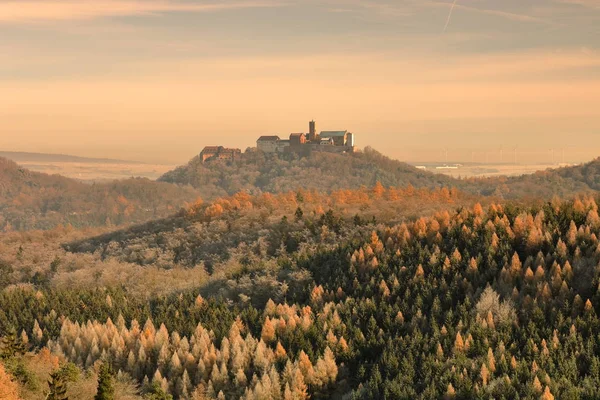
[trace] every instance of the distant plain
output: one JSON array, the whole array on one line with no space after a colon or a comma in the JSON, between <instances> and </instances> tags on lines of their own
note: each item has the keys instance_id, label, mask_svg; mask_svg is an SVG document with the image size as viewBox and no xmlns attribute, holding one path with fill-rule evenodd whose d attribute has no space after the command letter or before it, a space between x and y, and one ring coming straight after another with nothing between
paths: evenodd
<instances>
[{"instance_id":1,"label":"distant plain","mask_svg":"<svg viewBox=\"0 0 600 400\"><path fill-rule=\"evenodd\" d=\"M541 171L560 168L567 165L549 164L501 164L463 164L455 169L444 169L435 167L443 167L445 164L410 163L416 166L422 165L426 166L426 170L430 172L447 175L456 178L487 177L510 176L517 176L531 174ZM453 162L446 165L455 165Z\"/></svg>"},{"instance_id":2,"label":"distant plain","mask_svg":"<svg viewBox=\"0 0 600 400\"><path fill-rule=\"evenodd\" d=\"M23 167L36 172L40 172L50 174L57 174L85 182L104 182L119 179L124 179L132 177L141 177L155 180L166 172L173 169L175 165L129 163L125 162L121 163L57 162L23 161L18 163Z\"/></svg>"}]
</instances>

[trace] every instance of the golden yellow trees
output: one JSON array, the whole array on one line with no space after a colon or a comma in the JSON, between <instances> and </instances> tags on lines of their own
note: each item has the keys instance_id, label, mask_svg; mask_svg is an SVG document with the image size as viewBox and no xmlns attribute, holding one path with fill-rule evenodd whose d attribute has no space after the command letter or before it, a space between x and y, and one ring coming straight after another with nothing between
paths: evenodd
<instances>
[{"instance_id":1,"label":"golden yellow trees","mask_svg":"<svg viewBox=\"0 0 600 400\"><path fill-rule=\"evenodd\" d=\"M485 364L482 364L480 371L480 376L482 380L483 386L486 386L488 382L490 373L488 369Z\"/></svg>"},{"instance_id":2,"label":"golden yellow trees","mask_svg":"<svg viewBox=\"0 0 600 400\"><path fill-rule=\"evenodd\" d=\"M449 382L447 389L445 397L445 399L450 400L455 398L455 390L452 384L450 383Z\"/></svg>"},{"instance_id":3,"label":"golden yellow trees","mask_svg":"<svg viewBox=\"0 0 600 400\"><path fill-rule=\"evenodd\" d=\"M591 209L588 213L586 220L586 224L589 225L592 229L596 229L600 228L600 217L597 210L595 209Z\"/></svg>"},{"instance_id":4,"label":"golden yellow trees","mask_svg":"<svg viewBox=\"0 0 600 400\"><path fill-rule=\"evenodd\" d=\"M472 257L469 262L469 271L471 274L475 274L478 270L478 264L476 259Z\"/></svg>"},{"instance_id":5,"label":"golden yellow trees","mask_svg":"<svg viewBox=\"0 0 600 400\"><path fill-rule=\"evenodd\" d=\"M534 279L534 274L530 267L529 266L525 272L525 281L530 284L533 283Z\"/></svg>"},{"instance_id":6,"label":"golden yellow trees","mask_svg":"<svg viewBox=\"0 0 600 400\"><path fill-rule=\"evenodd\" d=\"M338 349L340 353L344 353L348 351L349 346L348 346L347 342L344 337L340 337L340 338L338 342Z\"/></svg>"},{"instance_id":7,"label":"golden yellow trees","mask_svg":"<svg viewBox=\"0 0 600 400\"><path fill-rule=\"evenodd\" d=\"M537 376L535 376L532 384L534 391L541 396L543 389L542 385Z\"/></svg>"},{"instance_id":8,"label":"golden yellow trees","mask_svg":"<svg viewBox=\"0 0 600 400\"><path fill-rule=\"evenodd\" d=\"M513 355L511 358L510 365L513 370L515 370L517 367L517 362L515 357Z\"/></svg>"},{"instance_id":9,"label":"golden yellow trees","mask_svg":"<svg viewBox=\"0 0 600 400\"><path fill-rule=\"evenodd\" d=\"M264 323L262 328L261 335L262 340L266 343L271 343L275 338L275 328L270 318L268 317L267 316Z\"/></svg>"},{"instance_id":10,"label":"golden yellow trees","mask_svg":"<svg viewBox=\"0 0 600 400\"><path fill-rule=\"evenodd\" d=\"M587 299L584 306L584 310L586 313L590 313L593 309L593 307L591 301L588 299Z\"/></svg>"},{"instance_id":11,"label":"golden yellow trees","mask_svg":"<svg viewBox=\"0 0 600 400\"><path fill-rule=\"evenodd\" d=\"M377 181L375 185L372 190L374 197L377 199L381 198L385 192L385 189L381 183L382 182Z\"/></svg>"},{"instance_id":12,"label":"golden yellow trees","mask_svg":"<svg viewBox=\"0 0 600 400\"><path fill-rule=\"evenodd\" d=\"M12 380L10 375L8 375L3 366L0 362L0 399L5 400L19 400L20 398L18 392L18 385Z\"/></svg>"},{"instance_id":13,"label":"golden yellow trees","mask_svg":"<svg viewBox=\"0 0 600 400\"><path fill-rule=\"evenodd\" d=\"M444 355L444 353L442 345L438 342L436 352L437 357L439 360L443 359Z\"/></svg>"},{"instance_id":14,"label":"golden yellow trees","mask_svg":"<svg viewBox=\"0 0 600 400\"><path fill-rule=\"evenodd\" d=\"M488 348L487 360L487 364L490 372L492 372L492 373L496 371L496 363L495 358L493 352L491 348Z\"/></svg>"},{"instance_id":15,"label":"golden yellow trees","mask_svg":"<svg viewBox=\"0 0 600 400\"><path fill-rule=\"evenodd\" d=\"M511 262L510 268L511 276L516 277L520 276L522 272L522 266L521 262L517 253L515 252L512 257Z\"/></svg>"},{"instance_id":16,"label":"golden yellow trees","mask_svg":"<svg viewBox=\"0 0 600 400\"><path fill-rule=\"evenodd\" d=\"M314 377L314 369L312 364L309 358L305 352L301 351L299 355L298 362L298 366L304 378L303 380L310 385L313 381Z\"/></svg>"},{"instance_id":17,"label":"golden yellow trees","mask_svg":"<svg viewBox=\"0 0 600 400\"><path fill-rule=\"evenodd\" d=\"M546 386L544 390L544 393L541 395L540 400L554 400L554 396L552 395L548 386Z\"/></svg>"},{"instance_id":18,"label":"golden yellow trees","mask_svg":"<svg viewBox=\"0 0 600 400\"><path fill-rule=\"evenodd\" d=\"M402 324L404 324L405 320L402 312L400 311L398 311L398 312L395 319L397 323Z\"/></svg>"},{"instance_id":19,"label":"golden yellow trees","mask_svg":"<svg viewBox=\"0 0 600 400\"><path fill-rule=\"evenodd\" d=\"M454 344L454 352L457 353L461 353L463 352L465 348L465 344L461 334L459 333L461 332L457 332Z\"/></svg>"},{"instance_id":20,"label":"golden yellow trees","mask_svg":"<svg viewBox=\"0 0 600 400\"><path fill-rule=\"evenodd\" d=\"M286 356L287 358L287 353L286 351L279 341L278 341L276 346L275 355L276 359L282 361L280 360L285 360Z\"/></svg>"},{"instance_id":21,"label":"golden yellow trees","mask_svg":"<svg viewBox=\"0 0 600 400\"><path fill-rule=\"evenodd\" d=\"M415 273L415 280L422 280L424 277L425 273L423 268L421 264L419 264Z\"/></svg>"},{"instance_id":22,"label":"golden yellow trees","mask_svg":"<svg viewBox=\"0 0 600 400\"><path fill-rule=\"evenodd\" d=\"M569 230L568 231L566 237L567 239L567 243L572 246L576 245L577 239L577 227L574 221L571 221Z\"/></svg>"}]
</instances>

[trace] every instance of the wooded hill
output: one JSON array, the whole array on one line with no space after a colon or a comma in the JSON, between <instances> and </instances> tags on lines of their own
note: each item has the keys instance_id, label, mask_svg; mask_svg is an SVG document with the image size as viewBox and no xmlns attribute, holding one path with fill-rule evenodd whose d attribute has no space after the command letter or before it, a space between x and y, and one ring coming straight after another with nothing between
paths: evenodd
<instances>
[{"instance_id":1,"label":"wooded hill","mask_svg":"<svg viewBox=\"0 0 600 400\"><path fill-rule=\"evenodd\" d=\"M164 175L156 182L147 179L135 178L106 183L89 185L61 176L31 172L10 161L0 158L0 230L50 229L59 224L69 224L75 227L112 226L142 222L167 216L176 212L183 206L199 197L209 201L244 191L250 194L283 193L303 188L328 193L338 190L371 187L379 182L385 187L438 189L443 187L456 189L479 196L491 196L501 199L550 199L554 196L570 197L577 193L590 192L600 189L600 159L581 166L564 168L511 178L459 179L419 170L407 164L386 157L372 149L368 148L361 152L349 155L314 153L307 157L292 155L279 156L250 151L240 160L233 162L202 163L197 156L187 164Z\"/></svg>"},{"instance_id":2,"label":"wooded hill","mask_svg":"<svg viewBox=\"0 0 600 400\"><path fill-rule=\"evenodd\" d=\"M404 187L411 185L417 188L434 188L455 186L451 178L422 171L404 163L390 159L372 149L368 148L362 152L353 154L338 154L314 152L310 156L302 157L295 154L278 155L248 150L241 159L234 162L209 162L203 163L199 157L195 157L187 164L163 175L159 181L189 185L200 189L206 200L231 195L243 191L253 194L265 192L278 193L293 191L302 188L316 190L323 193L343 189L357 189L363 187L372 187L378 182L387 187Z\"/></svg>"},{"instance_id":3,"label":"wooded hill","mask_svg":"<svg viewBox=\"0 0 600 400\"><path fill-rule=\"evenodd\" d=\"M0 158L0 231L40 229L50 229L60 224L65 225L69 224L75 227L106 226L138 223L172 214L184 206L186 201L192 201L199 195L195 189L139 178L134 178L107 183L87 184L58 175L51 175L29 171L8 160Z\"/></svg>"},{"instance_id":4,"label":"wooded hill","mask_svg":"<svg viewBox=\"0 0 600 400\"><path fill-rule=\"evenodd\" d=\"M100 253L105 258L115 257L122 261L145 265L159 265L165 268L178 266L193 267L202 262L210 271L217 265L232 258L238 261L243 258L272 258L283 252L293 252L303 246L319 242L324 234L322 229L343 226L339 220L353 221L352 227L383 220L387 223L397 223L418 218L422 214L450 210L466 205L472 205L476 200L489 201L475 196L444 188L431 190L410 187L403 189L387 189L378 183L374 187L355 190L340 190L327 194L306 190L276 194L266 193L252 196L244 192L205 203L199 201L177 215L64 245L66 250L74 252ZM340 240L336 236L345 234L335 229L327 233L333 241Z\"/></svg>"},{"instance_id":5,"label":"wooded hill","mask_svg":"<svg viewBox=\"0 0 600 400\"><path fill-rule=\"evenodd\" d=\"M341 189L357 189L363 186L371 187L379 182L386 187L404 187L411 185L417 188L456 188L473 194L487 196L491 195L507 199L567 197L577 193L600 189L600 160L595 160L585 165L538 172L534 174L514 177L456 179L443 175L420 170L403 162L391 159L368 147L362 151L352 154L313 153L305 158L294 154L285 155L267 154L256 151L247 151L241 159L234 162L201 162L200 157L195 157L187 164L163 175L159 181L190 185L200 190L205 199L232 195L243 190L249 193L279 193L302 188L328 192Z\"/></svg>"},{"instance_id":6,"label":"wooded hill","mask_svg":"<svg viewBox=\"0 0 600 400\"><path fill-rule=\"evenodd\" d=\"M301 198L307 205L273 225L268 218L258 218L253 230L267 230L238 260L237 267L223 272L223 290L201 297L202 286L144 300L121 286L92 289L68 288L57 290L42 282L33 287L10 287L0 293L0 330L22 332L4 337L3 356L7 371L26 387L32 379L21 353L25 343L34 350L48 346L64 366L68 361L95 372L98 363L110 363L118 380L140 383L139 392L148 399L166 399L169 392L177 399L345 399L596 399L600 397L600 346L598 313L600 309L600 221L597 198L585 196L566 202L556 200L529 207L493 203L442 211L398 224L381 217L375 221L360 212L355 218L344 218L345 213L314 210L304 195L288 198L290 211ZM219 226L223 235L237 227L228 225L241 211L279 209L285 198L258 206L271 196L241 197L191 206L180 218ZM376 203L399 193L376 186L364 197L360 190L343 200L351 205L362 198ZM135 249L105 248L111 258ZM272 278L275 283L270 293L257 290ZM433 191L431 196L440 204L446 193ZM326 196L313 203L328 206ZM305 279L297 287L294 273ZM459 205L454 195L445 201ZM175 241L164 248L178 249Z\"/></svg>"}]
</instances>

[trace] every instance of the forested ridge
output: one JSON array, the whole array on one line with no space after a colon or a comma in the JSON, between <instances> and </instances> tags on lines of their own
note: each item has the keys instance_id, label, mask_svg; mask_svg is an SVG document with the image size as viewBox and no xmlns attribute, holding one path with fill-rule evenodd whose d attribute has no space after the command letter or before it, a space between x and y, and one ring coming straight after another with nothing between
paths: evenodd
<instances>
[{"instance_id":1,"label":"forested ridge","mask_svg":"<svg viewBox=\"0 0 600 400\"><path fill-rule=\"evenodd\" d=\"M517 177L455 179L442 175L419 170L407 164L386 157L370 148L357 153L341 155L317 152L305 157L294 155L270 155L250 150L241 159L234 162L216 162L202 163L197 156L186 165L167 173L156 182L146 179L134 178L107 183L85 184L68 178L29 171L8 160L0 159L0 230L6 232L12 230L52 229L58 225L71 225L77 228L130 225L169 216L198 197L210 201L244 191L249 194L284 193L304 188L324 193L373 186L379 181L384 187L408 187L432 189L453 188L472 195L514 200L523 199L550 199L554 196L571 197L576 193L591 192L600 189L598 170L600 165L598 160L580 166L555 169Z\"/></svg>"},{"instance_id":2,"label":"forested ridge","mask_svg":"<svg viewBox=\"0 0 600 400\"><path fill-rule=\"evenodd\" d=\"M158 180L168 182L189 185L202 190L204 198L210 199L232 195L241 191L245 191L251 194L257 194L265 192L278 193L293 191L301 188L327 192L346 189L357 189L363 186L371 187L379 181L384 187L404 187L410 185L419 188L430 188L451 187L452 178L422 171L402 162L389 159L371 148L367 148L363 152L352 154L338 154L318 152L302 157L295 154L269 154L251 149L247 150L242 158L233 162L202 162L200 157L195 157L187 164L165 174Z\"/></svg>"},{"instance_id":3,"label":"forested ridge","mask_svg":"<svg viewBox=\"0 0 600 400\"><path fill-rule=\"evenodd\" d=\"M58 175L50 175L29 171L8 160L0 158L0 231L43 229L51 229L59 225L71 225L78 228L86 227L115 226L141 222L173 214L188 201L192 201L199 195L195 189L139 178L135 178L107 183L86 184Z\"/></svg>"},{"instance_id":4,"label":"forested ridge","mask_svg":"<svg viewBox=\"0 0 600 400\"><path fill-rule=\"evenodd\" d=\"M42 385L29 360L49 351L56 356L56 369L71 365L88 372L66 387L112 375L116 389L149 398L301 399L305 398L426 399L594 399L600 397L600 367L597 311L600 304L600 220L596 197L585 195L566 201L505 203L489 198L474 198L454 190L389 189L377 184L371 188L322 194L312 191L253 196L243 193L211 202L197 202L178 215L179 225L160 224L78 241L54 250L62 258L41 270L34 281L13 268L31 259L28 247L7 258L3 268L12 270L0 296L0 330L6 333L2 344L6 375L17 380L26 398L38 398ZM197 284L143 297L131 279L110 285L109 264L157 271L203 271ZM77 256L108 268L84 287L60 284L76 265ZM20 241L8 238L3 248L12 253ZM423 209L420 215L408 206L414 202ZM214 252L213 245L224 240L226 247ZM69 398L82 398L70 388ZM110 366L111 374L103 373L102 366ZM254 224L249 237L246 224Z\"/></svg>"},{"instance_id":5,"label":"forested ridge","mask_svg":"<svg viewBox=\"0 0 600 400\"><path fill-rule=\"evenodd\" d=\"M537 199L550 199L554 196L568 197L576 193L598 190L600 186L598 171L600 167L599 159L580 166L568 167L538 172L534 174L512 177L455 179L444 175L420 170L403 162L389 158L367 146L363 151L352 154L335 154L316 152L308 156L267 154L249 149L240 160L233 162L201 162L200 157L195 157L187 164L165 174L159 180L167 182L190 185L200 190L205 199L228 196L243 191L254 194L263 192L278 193L304 188L327 192L343 189L357 189L363 186L371 187L379 182L386 187L404 187L411 185L417 188L455 188L475 195L494 196L512 200L528 198Z\"/></svg>"},{"instance_id":6,"label":"forested ridge","mask_svg":"<svg viewBox=\"0 0 600 400\"><path fill-rule=\"evenodd\" d=\"M454 190L442 189L416 189L411 186L403 189L391 188L387 189L378 183L371 188L364 187L357 190L340 190L325 194L312 190L301 190L276 194L265 193L253 196L244 192L207 202L199 200L175 216L65 244L65 249L72 252L100 253L103 258L113 258L142 265L184 266L192 267L201 263L208 265L226 261L232 258L241 259L251 257L258 252L262 259L269 258L284 251L295 252L303 245L316 242L326 237L322 230L335 224L336 229L329 233L329 241L335 242L352 233L358 225L384 219L388 224L417 217L422 213L453 209L458 206L469 204L480 198ZM349 226L336 221L339 219L355 222Z\"/></svg>"}]
</instances>

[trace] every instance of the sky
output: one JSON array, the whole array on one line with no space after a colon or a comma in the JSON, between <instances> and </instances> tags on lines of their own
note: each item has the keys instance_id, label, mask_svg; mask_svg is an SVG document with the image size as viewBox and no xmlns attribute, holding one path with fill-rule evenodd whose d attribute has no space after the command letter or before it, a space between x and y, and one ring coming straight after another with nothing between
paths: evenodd
<instances>
[{"instance_id":1,"label":"sky","mask_svg":"<svg viewBox=\"0 0 600 400\"><path fill-rule=\"evenodd\" d=\"M512 158L516 148L519 163L556 161L579 162L600 156L600 0L456 0L349 0L0 0L0 150L61 153L182 164L208 144L244 148L254 146L258 136L307 131L309 119L316 119L318 130L348 130L355 133L358 147L370 146L389 156L407 161L499 161Z\"/></svg>"}]
</instances>

